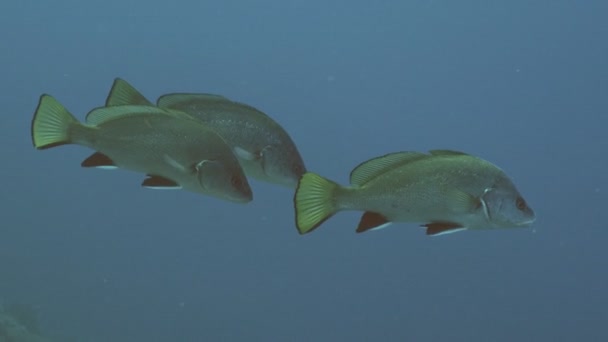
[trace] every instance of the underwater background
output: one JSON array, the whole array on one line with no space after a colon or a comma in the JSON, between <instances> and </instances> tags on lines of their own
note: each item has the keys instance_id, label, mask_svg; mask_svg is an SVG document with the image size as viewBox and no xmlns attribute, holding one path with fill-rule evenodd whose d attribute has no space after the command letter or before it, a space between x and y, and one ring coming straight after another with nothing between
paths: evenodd
<instances>
[{"instance_id":1,"label":"underwater background","mask_svg":"<svg viewBox=\"0 0 608 342\"><path fill-rule=\"evenodd\" d=\"M606 1L458 1L436 0L386 1L128 1L8 1L0 3L0 91L4 108L0 117L1 192L0 301L26 303L36 309L41 332L55 341L608 341L608 303L608 233L606 210L608 203L608 26ZM313 233L301 237L294 226L293 190L251 180L255 201L243 206L183 191L155 191L139 187L143 176L132 172L82 169L79 163L93 151L75 145L39 152L31 146L30 123L41 93L52 94L81 120L91 108L102 106L115 76L124 78L150 99L169 92L203 92L220 94L263 110L284 127L295 141L309 170L347 185L349 172L362 161L390 152L457 149L489 160L506 171L538 216L532 228L465 232L430 238L416 224L395 224L380 231L354 234L361 213L341 212Z\"/></svg>"}]
</instances>

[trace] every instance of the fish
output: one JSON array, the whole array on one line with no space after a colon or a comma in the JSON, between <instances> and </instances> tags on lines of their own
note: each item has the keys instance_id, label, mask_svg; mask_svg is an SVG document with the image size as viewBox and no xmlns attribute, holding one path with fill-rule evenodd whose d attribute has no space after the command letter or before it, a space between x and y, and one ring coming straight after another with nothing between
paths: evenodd
<instances>
[{"instance_id":1,"label":"fish","mask_svg":"<svg viewBox=\"0 0 608 342\"><path fill-rule=\"evenodd\" d=\"M296 226L300 234L307 234L319 227L322 223L340 211L364 211L355 232L359 233L384 228L395 222L422 223L427 235L433 236L468 230L526 227L532 224L537 217L505 172L493 164L483 159L463 152L451 150L432 150L427 153L407 151L387 154L362 163L350 173L350 186L342 186L335 182L312 172L305 173L300 180L294 196Z\"/></svg>"},{"instance_id":2,"label":"fish","mask_svg":"<svg viewBox=\"0 0 608 342\"><path fill-rule=\"evenodd\" d=\"M231 149L219 135L199 121L181 112L162 109L154 106L134 105L96 108L88 113L84 123L79 122L68 110L51 95L42 94L32 120L31 133L33 144L36 149L42 150L68 144L82 145L96 151L81 163L82 167L94 167L108 169L120 168L137 172L147 175L141 185L147 188L158 189L182 189L237 203L248 203L254 198L247 179L239 163Z\"/></svg>"},{"instance_id":3,"label":"fish","mask_svg":"<svg viewBox=\"0 0 608 342\"><path fill-rule=\"evenodd\" d=\"M291 188L295 188L299 179L306 171L304 162L294 142L286 131L275 121L263 112L249 105L233 101L221 95L198 93L171 93L160 96L157 100L156 106L167 109L182 111L200 120L217 132L232 148L247 176L262 181ZM106 101L106 106L129 105L154 105L124 79L116 77Z\"/></svg>"}]
</instances>

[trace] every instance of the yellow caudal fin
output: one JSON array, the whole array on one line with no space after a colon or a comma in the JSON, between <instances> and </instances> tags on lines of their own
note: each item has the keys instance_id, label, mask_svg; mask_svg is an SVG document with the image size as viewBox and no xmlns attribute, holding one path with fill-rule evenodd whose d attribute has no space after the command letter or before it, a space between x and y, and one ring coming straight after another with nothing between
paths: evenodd
<instances>
[{"instance_id":1,"label":"yellow caudal fin","mask_svg":"<svg viewBox=\"0 0 608 342\"><path fill-rule=\"evenodd\" d=\"M337 210L335 203L335 192L340 189L340 185L316 174L308 172L303 175L298 184L294 198L296 225L300 234L305 234L310 232L318 227L326 220L335 214Z\"/></svg>"},{"instance_id":2,"label":"yellow caudal fin","mask_svg":"<svg viewBox=\"0 0 608 342\"><path fill-rule=\"evenodd\" d=\"M34 115L31 126L31 133L34 146L38 149L45 149L65 144L71 143L69 134L71 125L81 125L68 110L55 99L51 96L46 94L41 96L39 103Z\"/></svg>"}]
</instances>

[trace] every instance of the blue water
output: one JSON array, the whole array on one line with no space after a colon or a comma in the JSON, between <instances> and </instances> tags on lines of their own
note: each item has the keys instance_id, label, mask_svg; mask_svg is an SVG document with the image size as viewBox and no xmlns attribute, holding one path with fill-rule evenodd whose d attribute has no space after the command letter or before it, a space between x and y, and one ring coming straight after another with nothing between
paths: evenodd
<instances>
[{"instance_id":1,"label":"blue water","mask_svg":"<svg viewBox=\"0 0 608 342\"><path fill-rule=\"evenodd\" d=\"M36 308L43 332L61 341L608 341L607 205L608 197L608 119L608 1L451 1L445 0L371 1L101 1L3 1L0 5L1 144L0 301L28 303ZM444 148L466 151L496 163L508 173L537 214L537 221L531 229L466 232L431 238L415 225L397 224L377 232L354 234L360 213L339 213L310 235L300 236L295 229L291 190L251 180L255 198L251 204L239 205L181 191L154 191L141 188L142 175L124 171L83 170L78 164L92 151L74 145L39 152L32 147L29 124L41 93L50 93L81 118L92 108L103 104L114 77L123 77L151 99L168 92L205 92L221 94L261 109L281 123L297 144L309 169L344 184L351 169L362 161L388 152Z\"/></svg>"}]
</instances>

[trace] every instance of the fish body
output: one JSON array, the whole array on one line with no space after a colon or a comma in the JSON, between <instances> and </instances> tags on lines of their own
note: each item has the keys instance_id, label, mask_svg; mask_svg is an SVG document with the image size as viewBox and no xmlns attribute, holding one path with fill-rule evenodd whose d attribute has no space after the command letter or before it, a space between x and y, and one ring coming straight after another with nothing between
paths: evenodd
<instances>
[{"instance_id":1,"label":"fish body","mask_svg":"<svg viewBox=\"0 0 608 342\"><path fill-rule=\"evenodd\" d=\"M163 189L178 188L240 203L252 201L252 194L245 175L231 149L220 136L200 122L183 113L160 109L156 107L135 105L100 108L93 110L87 115L86 124L81 124L62 105L49 95L42 95L32 123L32 136L35 148L44 149L63 144L75 144L85 146L97 151L81 164L85 167L120 168L143 173L149 176L142 184L147 187Z\"/></svg>"},{"instance_id":2,"label":"fish body","mask_svg":"<svg viewBox=\"0 0 608 342\"><path fill-rule=\"evenodd\" d=\"M392 222L423 222L429 236L466 229L488 229L527 226L535 220L535 215L506 174L501 169L489 162L477 157L457 151L435 150L428 154L413 152L399 152L373 159L358 166L351 174L351 186L343 187L314 173L306 173L301 179L294 198L296 213L296 224L300 233L309 233L336 212L344 210L365 211L356 231L361 232L386 226Z\"/></svg>"},{"instance_id":3,"label":"fish body","mask_svg":"<svg viewBox=\"0 0 608 342\"><path fill-rule=\"evenodd\" d=\"M247 175L262 181L294 188L299 179L306 169L300 154L294 142L285 130L276 122L266 114L251 106L231 100L219 95L207 94L174 93L164 95L158 98L156 105L160 107L184 112L201 121L216 131L232 148ZM107 106L134 104L153 105L142 94L125 81L121 79L116 79L106 102Z\"/></svg>"}]
</instances>

